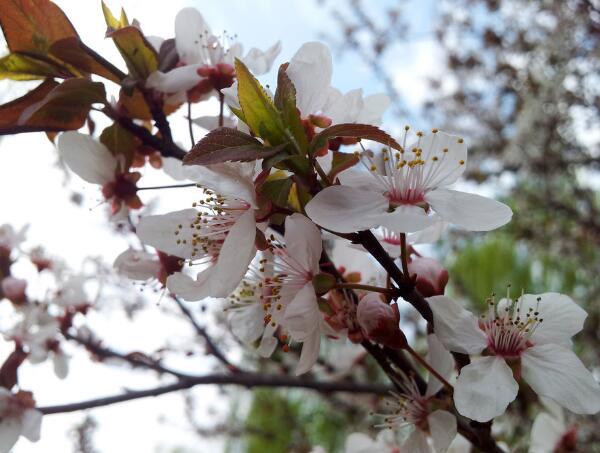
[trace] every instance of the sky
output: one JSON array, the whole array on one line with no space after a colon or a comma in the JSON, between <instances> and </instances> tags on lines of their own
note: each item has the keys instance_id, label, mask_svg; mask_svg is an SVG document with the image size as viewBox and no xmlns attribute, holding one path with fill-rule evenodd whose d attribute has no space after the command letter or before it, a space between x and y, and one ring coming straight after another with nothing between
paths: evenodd
<instances>
[{"instance_id":1,"label":"sky","mask_svg":"<svg viewBox=\"0 0 600 453\"><path fill-rule=\"evenodd\" d=\"M107 227L104 207L96 207L100 198L98 191L74 176L66 182L64 172L57 164L57 154L43 133L3 137L0 142L0 189L1 205L0 224L8 222L17 227L30 223L27 246L43 244L48 251L65 257L75 269L90 255L102 257L108 264L128 246L128 239L114 235ZM282 40L283 50L276 64L289 60L302 43L318 39L331 24L328 8L337 2L328 2L325 7L314 1L247 0L192 1L106 0L113 12L123 5L130 18L137 18L146 34L172 38L174 18L181 7L190 6L199 8L214 32L226 30L228 34L236 34L246 48L266 48L278 40ZM213 451L222 445L217 441L203 441L201 449L182 416L182 396L174 394L154 399L145 399L93 410L93 415L100 425L94 439L99 453L142 452L166 452L169 447L184 446L191 451ZM22 386L33 390L39 405L59 404L118 393L126 388L144 389L156 385L157 379L150 373L90 363L86 355L72 349L71 373L65 381L57 380L48 364L32 366L26 363L21 370ZM148 310L134 323L128 322L117 308L109 307L92 319L94 328L108 339L108 345L122 351L136 350L151 351L167 339L176 344L189 338L189 329L160 309ZM427 36L405 47L390 63L395 82L405 95L404 102L414 112L426 96L425 78L439 68L437 48ZM55 0L72 22L85 43L114 63L121 59L111 41L104 38L105 26L98 0ZM21 439L13 453L69 452L72 445L67 433L73 424L80 422L85 413L48 416L44 418L41 441L33 444ZM356 57L335 55L333 84L343 91L362 86L367 95L383 90L381 84L374 78L370 69ZM227 403L214 387L203 387L195 390L210 407L225 411ZM4 101L14 98L31 88L31 84L17 84L0 81L0 98ZM413 23L428 23L431 2L412 2ZM163 211L185 208L187 202L172 195L161 196ZM182 121L182 112L177 112L171 122L180 121L181 126L175 128L175 137L188 144L186 126ZM78 207L68 201L69 190L84 193L83 206ZM194 364L196 373L209 370L211 362ZM201 421L209 423L214 417L207 409L199 415ZM7 354L9 346L0 340L0 358ZM126 331L126 336L113 334ZM148 170L148 179L154 178ZM263 80L273 80L272 75Z\"/></svg>"}]
</instances>

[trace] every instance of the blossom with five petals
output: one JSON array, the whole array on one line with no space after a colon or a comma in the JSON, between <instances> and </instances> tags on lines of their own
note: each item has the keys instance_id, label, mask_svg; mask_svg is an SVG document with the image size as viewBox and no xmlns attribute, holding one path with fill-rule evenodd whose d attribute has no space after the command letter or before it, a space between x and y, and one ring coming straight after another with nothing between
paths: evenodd
<instances>
[{"instance_id":1,"label":"blossom with five petals","mask_svg":"<svg viewBox=\"0 0 600 453\"><path fill-rule=\"evenodd\" d=\"M488 300L488 313L480 320L456 302L445 296L436 296L428 298L434 317L434 323L438 337L450 351L474 355L485 353L462 368L454 390L454 402L459 413L476 421L485 422L503 413L510 402L516 398L519 386L516 380L521 376L538 395L547 397L573 412L581 414L592 414L600 411L600 386L571 349L571 337L581 330L587 313L568 296L556 293L546 293L538 295L526 294L515 300L503 299L496 303L493 297Z\"/></svg>"},{"instance_id":2,"label":"blossom with five petals","mask_svg":"<svg viewBox=\"0 0 600 453\"><path fill-rule=\"evenodd\" d=\"M426 229L441 219L472 231L485 231L497 228L507 223L512 218L512 210L507 206L490 198L445 188L458 180L463 172L467 157L467 149L464 139L435 130L426 136L418 132L418 140L411 146L406 147L406 132L401 151L383 149L380 158L376 161L369 150L358 154L367 171L349 170L338 175L342 184L328 187L317 194L306 206L307 215L317 224L332 231L347 233L383 226L395 232L410 233Z\"/></svg>"}]
</instances>

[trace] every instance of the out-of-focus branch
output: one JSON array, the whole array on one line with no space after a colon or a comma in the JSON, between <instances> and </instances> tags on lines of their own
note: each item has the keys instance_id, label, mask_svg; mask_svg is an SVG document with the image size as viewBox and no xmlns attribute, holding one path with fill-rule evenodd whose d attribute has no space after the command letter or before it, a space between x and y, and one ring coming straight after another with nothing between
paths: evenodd
<instances>
[{"instance_id":1,"label":"out-of-focus branch","mask_svg":"<svg viewBox=\"0 0 600 453\"><path fill-rule=\"evenodd\" d=\"M347 381L329 382L315 381L289 376L275 376L252 373L240 372L232 374L212 374L181 379L174 383L145 390L131 391L118 395L88 400L75 403L54 406L38 407L37 409L45 415L79 411L143 398L156 396L192 388L198 385L238 385L249 389L259 387L282 388L300 388L312 390L322 393L345 392L352 393L386 395L393 389L385 385L371 384L363 384Z\"/></svg>"},{"instance_id":2,"label":"out-of-focus branch","mask_svg":"<svg viewBox=\"0 0 600 453\"><path fill-rule=\"evenodd\" d=\"M206 344L207 353L214 356L220 362L233 372L240 372L241 370L235 365L231 363L220 349L215 343L206 330L206 329L199 325L194 316L191 312L179 298L175 296L172 297L183 314L189 321L198 335L202 337Z\"/></svg>"}]
</instances>

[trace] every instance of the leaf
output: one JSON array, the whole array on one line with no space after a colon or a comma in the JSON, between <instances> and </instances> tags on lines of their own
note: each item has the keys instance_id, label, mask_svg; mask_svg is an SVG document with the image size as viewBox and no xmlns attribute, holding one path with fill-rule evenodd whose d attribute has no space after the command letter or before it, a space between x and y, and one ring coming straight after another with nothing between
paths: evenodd
<instances>
[{"instance_id":1,"label":"leaf","mask_svg":"<svg viewBox=\"0 0 600 453\"><path fill-rule=\"evenodd\" d=\"M29 80L44 79L50 77L63 77L72 75L65 69L55 64L38 59L25 55L17 53L12 53L0 59L0 80L4 79L21 80Z\"/></svg>"},{"instance_id":2,"label":"leaf","mask_svg":"<svg viewBox=\"0 0 600 453\"><path fill-rule=\"evenodd\" d=\"M0 106L0 135L12 134L20 132L24 132L44 130L62 130L56 129L32 128L28 129L24 126L18 126L17 123L23 111L30 106L38 103L44 99L54 88L58 86L58 82L48 79L34 89L30 91L23 96Z\"/></svg>"},{"instance_id":3,"label":"leaf","mask_svg":"<svg viewBox=\"0 0 600 453\"><path fill-rule=\"evenodd\" d=\"M284 125L288 128L295 140L296 145L302 153L308 152L308 141L305 130L302 124L301 117L296 105L296 89L286 71L288 65L287 63L280 66L278 74L278 80L277 87L274 99L275 106L282 112Z\"/></svg>"},{"instance_id":4,"label":"leaf","mask_svg":"<svg viewBox=\"0 0 600 453\"><path fill-rule=\"evenodd\" d=\"M288 177L289 178L270 180L266 181L261 187L261 194L265 196L276 205L282 207L287 207L288 199L293 183L292 179Z\"/></svg>"},{"instance_id":5,"label":"leaf","mask_svg":"<svg viewBox=\"0 0 600 453\"><path fill-rule=\"evenodd\" d=\"M400 150L401 146L388 134L375 126L363 124L347 123L343 123L332 126L323 130L314 137L311 143L311 151L314 152L326 145L329 140L338 137L348 137L372 140L390 147L394 149Z\"/></svg>"},{"instance_id":6,"label":"leaf","mask_svg":"<svg viewBox=\"0 0 600 453\"><path fill-rule=\"evenodd\" d=\"M267 157L273 156L284 148L286 144L279 145L274 147L266 147L260 142L249 135L232 128L222 127L208 133L204 138L200 140L184 158L183 161L184 165L206 165L231 161L251 161Z\"/></svg>"},{"instance_id":7,"label":"leaf","mask_svg":"<svg viewBox=\"0 0 600 453\"><path fill-rule=\"evenodd\" d=\"M0 134L9 134L38 131L53 131L76 130L83 126L93 103L106 103L106 96L103 84L83 78L66 79L60 86L52 81L46 81L33 91L18 99L0 107Z\"/></svg>"},{"instance_id":8,"label":"leaf","mask_svg":"<svg viewBox=\"0 0 600 453\"><path fill-rule=\"evenodd\" d=\"M353 153L345 153L337 151L332 151L333 155L331 169L328 176L331 180L335 180L335 177L341 172L353 166L360 161L359 160L358 156Z\"/></svg>"},{"instance_id":9,"label":"leaf","mask_svg":"<svg viewBox=\"0 0 600 453\"><path fill-rule=\"evenodd\" d=\"M0 0L0 25L3 30L10 52L28 52L46 54L51 45L55 42L69 37L78 37L77 33L69 20L61 9L49 0Z\"/></svg>"},{"instance_id":10,"label":"leaf","mask_svg":"<svg viewBox=\"0 0 600 453\"><path fill-rule=\"evenodd\" d=\"M139 29L133 26L127 26L110 32L106 35L112 38L123 58L132 77L139 80L144 80L152 73L158 69L158 56L152 45L148 42Z\"/></svg>"},{"instance_id":11,"label":"leaf","mask_svg":"<svg viewBox=\"0 0 600 453\"><path fill-rule=\"evenodd\" d=\"M122 7L121 10L120 18L116 19L103 0L101 3L104 17L109 31L113 31L130 25L127 17L125 12Z\"/></svg>"},{"instance_id":12,"label":"leaf","mask_svg":"<svg viewBox=\"0 0 600 453\"><path fill-rule=\"evenodd\" d=\"M114 124L105 128L102 132L99 139L111 152L115 157L124 156L125 160L124 168L129 168L133 159L134 149L137 144L134 136L117 123Z\"/></svg>"},{"instance_id":13,"label":"leaf","mask_svg":"<svg viewBox=\"0 0 600 453\"><path fill-rule=\"evenodd\" d=\"M95 74L119 84L124 75L121 71L109 64L90 49L76 37L71 37L57 41L51 45L49 52L51 55L71 65L87 74Z\"/></svg>"},{"instance_id":14,"label":"leaf","mask_svg":"<svg viewBox=\"0 0 600 453\"><path fill-rule=\"evenodd\" d=\"M254 134L266 141L271 145L278 145L287 141L284 127L281 116L275 107L272 100L265 90L242 62L236 58L235 65L236 75L238 83L238 98L245 121Z\"/></svg>"}]
</instances>

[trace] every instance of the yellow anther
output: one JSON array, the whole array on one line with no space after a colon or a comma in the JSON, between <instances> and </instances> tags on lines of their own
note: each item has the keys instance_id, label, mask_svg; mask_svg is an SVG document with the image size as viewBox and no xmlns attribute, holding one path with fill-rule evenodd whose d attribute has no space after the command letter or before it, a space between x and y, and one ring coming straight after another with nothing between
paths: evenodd
<instances>
[{"instance_id":1,"label":"yellow anther","mask_svg":"<svg viewBox=\"0 0 600 453\"><path fill-rule=\"evenodd\" d=\"M440 131L436 128L433 128L432 131L433 134L435 134Z\"/></svg>"},{"instance_id":2,"label":"yellow anther","mask_svg":"<svg viewBox=\"0 0 600 453\"><path fill-rule=\"evenodd\" d=\"M457 142L460 144L464 143L464 139L462 138L458 138Z\"/></svg>"},{"instance_id":3,"label":"yellow anther","mask_svg":"<svg viewBox=\"0 0 600 453\"><path fill-rule=\"evenodd\" d=\"M460 165L464 165L465 163L465 161L464 160L460 160L459 163Z\"/></svg>"}]
</instances>

